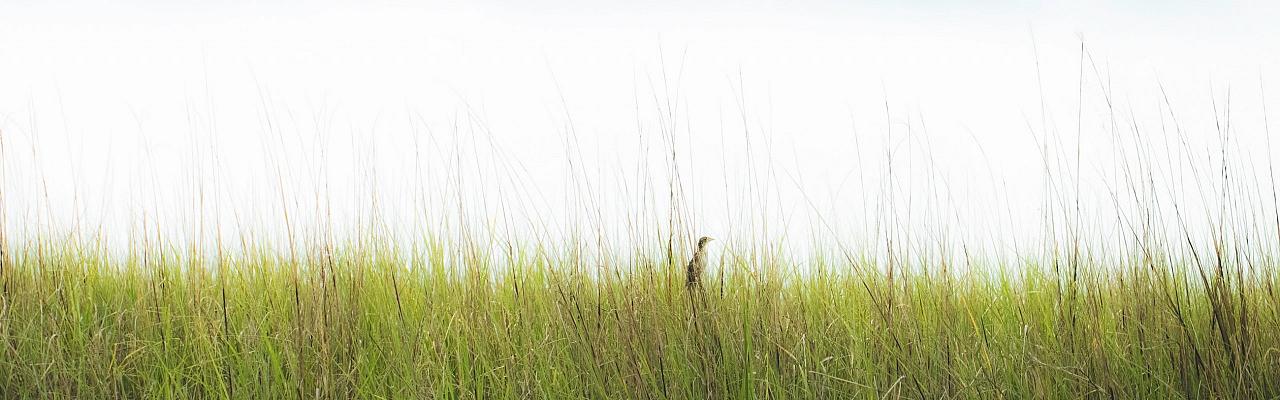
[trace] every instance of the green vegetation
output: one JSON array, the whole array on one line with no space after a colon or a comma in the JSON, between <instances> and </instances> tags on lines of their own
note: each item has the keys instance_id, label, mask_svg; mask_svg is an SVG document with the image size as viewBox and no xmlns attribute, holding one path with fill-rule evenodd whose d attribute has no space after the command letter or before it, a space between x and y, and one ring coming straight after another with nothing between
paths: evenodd
<instances>
[{"instance_id":1,"label":"green vegetation","mask_svg":"<svg viewBox=\"0 0 1280 400\"><path fill-rule=\"evenodd\" d=\"M1098 210L1094 193L1081 187L1084 124L1077 109L1075 145L1065 147L1057 129L1033 130L1045 174L1041 220L1017 222L1043 230L1044 236L1003 235L1004 226L964 226L953 219L947 175L894 170L897 138L886 141L879 185L865 184L868 226L814 217L810 242L769 229L790 223L796 203L770 198L782 175L767 169L723 170L747 176L733 191L725 184L729 232L696 232L692 185L685 185L675 125L661 129L662 159L651 165L644 142L635 178L619 179L621 207L605 209L601 194L613 187L589 185L588 167L568 162L566 223L552 227L553 216L520 215L522 196L534 197L520 172L489 141L495 166L461 160L466 148L441 146L443 168L423 168L415 152L414 187L397 188L414 212L381 214L384 199L369 183L368 214L331 218L326 173L287 175L275 164L281 222L262 229L289 232L276 242L243 231L240 242L229 246L219 201L247 201L270 208L260 195L221 196L202 168L190 172L191 199L171 187L154 188L191 206L170 230L141 205L126 246L112 246L72 212L69 233L46 215L59 213L37 172L24 176L42 185L13 192L9 181L0 182L0 398L238 398L395 398L500 399L553 398L712 399L724 398L987 399L1097 398L1106 399L1280 398L1280 206L1272 159L1243 157L1239 147L1271 150L1270 141L1240 145L1228 124L1215 124L1218 132L1184 129L1170 111L1159 132L1119 118L1108 96L1103 132L1112 138L1113 167L1101 174L1109 210ZM720 234L700 284L685 284L692 239L704 234ZM290 198L290 179L316 184L313 203ZM44 196L42 207L6 206L5 196L35 197ZM997 231L971 249L961 237L987 229ZM511 191L491 198L474 194L492 186ZM412 234L379 225L396 217ZM865 244L837 232L871 233ZM0 140L0 179L8 163ZM299 159L326 160L323 149ZM1216 149L1197 145L1201 139L1217 139ZM923 179L927 194L910 197ZM372 171L354 181L375 182Z\"/></svg>"},{"instance_id":2,"label":"green vegetation","mask_svg":"<svg viewBox=\"0 0 1280 400\"><path fill-rule=\"evenodd\" d=\"M1023 398L1273 398L1280 394L1280 278L1274 268L1254 268L1222 251L1198 261L1149 256L1109 266L1063 259L992 269L986 273L949 271L947 265L876 268L858 258L823 256L800 262L725 248L718 273L708 278L702 293L687 293L679 260L614 260L592 265L547 251L460 255L438 242L419 251L390 251L375 243L303 252L263 250L217 255L169 250L139 251L129 257L111 257L91 248L44 244L12 247L4 259L0 303L0 398Z\"/></svg>"}]
</instances>

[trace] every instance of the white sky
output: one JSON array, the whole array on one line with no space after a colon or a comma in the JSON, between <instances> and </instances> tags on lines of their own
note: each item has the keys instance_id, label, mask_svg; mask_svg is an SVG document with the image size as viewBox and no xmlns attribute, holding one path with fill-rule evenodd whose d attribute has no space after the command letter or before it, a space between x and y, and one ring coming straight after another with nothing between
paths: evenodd
<instances>
[{"instance_id":1,"label":"white sky","mask_svg":"<svg viewBox=\"0 0 1280 400\"><path fill-rule=\"evenodd\" d=\"M1259 168L1269 153L1262 127L1261 88L1280 94L1279 8L1270 2L1090 1L1053 3L986 1L965 5L944 1L880 2L597 2L593 1L371 2L47 2L0 0L0 125L5 143L6 209L14 232L13 220L36 220L53 230L86 223L120 235L136 230L143 215L186 235L202 220L244 227L279 226L284 208L294 208L294 222L324 215L310 202L325 190L340 224L355 223L377 192L383 215L400 228L413 225L416 202L440 207L459 198L444 188L462 175L464 204L501 221L499 206L567 236L581 208L601 208L606 221L596 223L625 233L624 216L665 206L665 192L634 187L640 169L665 176L662 127L672 125L696 230L727 238L768 231L864 238L875 233L876 202L885 201L886 148L894 149L895 222L944 229L1000 247L1039 228L1045 196L1043 164L1036 138L1050 137L1068 175L1080 170L1082 202L1098 210L1115 209L1106 187L1119 185L1119 157L1132 132L1112 131L1100 82L1105 82L1121 128L1132 123L1151 133L1168 123L1161 83L1203 169L1215 166L1214 100L1223 115L1228 98L1240 168ZM1156 166L1173 182L1191 175L1177 162ZM1088 51L1083 90L1078 85L1082 39ZM1081 104L1080 164L1075 165L1077 104ZM1155 134L1159 149L1178 138ZM636 193L657 193L648 207ZM1109 222L1106 210L1090 217Z\"/></svg>"}]
</instances>

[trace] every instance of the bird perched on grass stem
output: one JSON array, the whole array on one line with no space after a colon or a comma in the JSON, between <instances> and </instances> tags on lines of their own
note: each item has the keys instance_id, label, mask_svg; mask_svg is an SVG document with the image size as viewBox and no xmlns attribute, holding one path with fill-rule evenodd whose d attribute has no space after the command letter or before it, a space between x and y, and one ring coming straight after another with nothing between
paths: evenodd
<instances>
[{"instance_id":1,"label":"bird perched on grass stem","mask_svg":"<svg viewBox=\"0 0 1280 400\"><path fill-rule=\"evenodd\" d=\"M705 252L706 246L713 238L704 236L698 240L697 247L692 259L687 265L686 270L686 275L687 279L686 284L687 288L692 289L696 287L701 287L701 274L705 267Z\"/></svg>"}]
</instances>

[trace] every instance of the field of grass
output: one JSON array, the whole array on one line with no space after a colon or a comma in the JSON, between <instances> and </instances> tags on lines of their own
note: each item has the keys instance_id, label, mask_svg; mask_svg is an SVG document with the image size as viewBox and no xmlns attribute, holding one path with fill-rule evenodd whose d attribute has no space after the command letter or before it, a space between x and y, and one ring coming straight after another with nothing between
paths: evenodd
<instances>
[{"instance_id":1,"label":"field of grass","mask_svg":"<svg viewBox=\"0 0 1280 400\"><path fill-rule=\"evenodd\" d=\"M720 269L699 292L686 290L681 260L633 259L588 266L567 255L529 249L483 257L464 257L438 243L413 252L392 252L374 243L296 252L260 249L239 254L201 254L154 247L125 257L107 256L93 248L46 241L8 248L0 277L0 398L1051 398L1273 398L1280 394L1280 277L1273 268L1245 268L1219 251L1200 261L1153 255L1105 266L1064 259L1005 266L1016 273L967 273L905 262L896 268L873 268L857 258L817 256L801 264L782 257L748 257L726 248Z\"/></svg>"},{"instance_id":2,"label":"field of grass","mask_svg":"<svg viewBox=\"0 0 1280 400\"><path fill-rule=\"evenodd\" d=\"M297 224L329 222L318 189L314 215L288 215L288 207L301 204L281 193L283 223L262 228L288 231L285 241L253 240L249 231L237 245L173 235L145 217L124 246L112 245L76 220L69 231L33 215L58 213L46 190L12 191L10 181L0 182L0 399L187 398L386 398L503 399L558 398L715 399L727 398L988 399L1084 398L1121 399L1280 398L1280 197L1259 182L1275 182L1270 160L1242 157L1228 124L1190 134L1169 111L1156 134L1119 118L1108 97L1103 132L1114 141L1116 170L1103 175L1114 215L1082 211L1080 135L1072 152L1051 128L1037 133L1046 179L1041 213L1046 237L1024 238L1008 231L991 241L1022 240L1012 253L973 252L959 239L966 226L952 227L943 195L910 204L943 210L913 220L896 214L896 183L893 141L886 140L884 176L875 202L875 226L836 230L820 219L813 239L777 236L753 223L770 220L763 201L741 201L748 219L723 231L703 286L686 286L685 267L695 233L676 151L676 129L661 130L667 166L643 166L634 183L643 204L624 202L630 239L586 235L609 227L594 201L579 201L590 227L567 235L509 234L501 238L468 235L464 208L506 210L507 204L472 204L459 187L469 178L486 184L484 172L468 171L446 147L443 187L415 177L417 193L404 201L436 213L423 198L438 195L448 218L420 218L418 233L397 237L356 222L356 232L293 232ZM192 172L191 220L205 233L206 206L201 177ZM5 198L43 192L43 209L6 208ZM758 180L754 172L742 193L769 199ZM835 232L876 231L864 244ZM0 139L0 180L11 166ZM1211 136L1216 149L1190 144ZM181 198L182 191L162 186L156 190Z\"/></svg>"}]
</instances>

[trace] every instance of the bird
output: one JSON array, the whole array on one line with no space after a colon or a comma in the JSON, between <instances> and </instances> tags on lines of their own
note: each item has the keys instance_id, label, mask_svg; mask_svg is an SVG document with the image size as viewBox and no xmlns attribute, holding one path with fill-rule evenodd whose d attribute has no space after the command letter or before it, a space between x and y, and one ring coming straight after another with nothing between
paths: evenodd
<instances>
[{"instance_id":1,"label":"bird","mask_svg":"<svg viewBox=\"0 0 1280 400\"><path fill-rule=\"evenodd\" d=\"M686 285L689 290L701 286L701 276L702 272L705 267L705 253L706 245L714 239L710 237L704 236L698 240L697 247L692 259L687 265L686 270Z\"/></svg>"}]
</instances>

